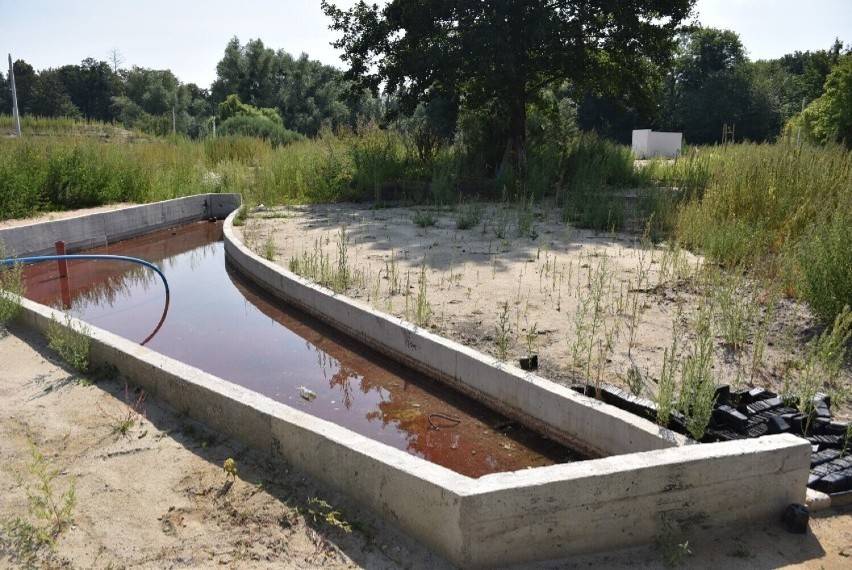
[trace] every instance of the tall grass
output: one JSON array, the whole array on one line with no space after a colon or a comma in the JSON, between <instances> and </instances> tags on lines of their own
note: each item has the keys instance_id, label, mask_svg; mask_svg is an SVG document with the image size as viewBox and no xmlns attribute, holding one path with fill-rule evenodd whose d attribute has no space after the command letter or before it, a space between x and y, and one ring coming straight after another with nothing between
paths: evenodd
<instances>
[{"instance_id":1,"label":"tall grass","mask_svg":"<svg viewBox=\"0 0 852 570\"><path fill-rule=\"evenodd\" d=\"M437 150L425 163L397 131L362 124L356 132L321 132L319 136L277 146L256 138L224 137L197 142L180 137L141 138L107 125L85 124L66 119L25 118L25 137L0 139L0 219L26 216L42 211L83 207L113 202L147 202L203 192L240 192L249 203L275 204L400 199L416 203L451 204L473 198L498 198L523 204L552 198L563 210L566 221L605 231L648 228L654 241L673 235L684 245L726 265L772 266L787 290L804 296L827 325L846 304L852 305L850 229L852 217L852 154L840 146L738 145L690 149L676 161L651 161L638 169L628 148L587 133L569 139L531 142L524 160L487 177L470 159L478 150L460 141ZM12 118L0 116L0 127L8 129Z\"/></svg>"},{"instance_id":2,"label":"tall grass","mask_svg":"<svg viewBox=\"0 0 852 570\"><path fill-rule=\"evenodd\" d=\"M705 191L694 195L677 213L677 237L688 247L701 251L713 260L728 265L771 265L792 268L783 275L787 288L803 295L826 324L831 323L844 305L852 304L850 237L852 214L852 153L839 146L794 148L785 144L767 145L743 144L709 150L709 167L713 175Z\"/></svg>"}]
</instances>

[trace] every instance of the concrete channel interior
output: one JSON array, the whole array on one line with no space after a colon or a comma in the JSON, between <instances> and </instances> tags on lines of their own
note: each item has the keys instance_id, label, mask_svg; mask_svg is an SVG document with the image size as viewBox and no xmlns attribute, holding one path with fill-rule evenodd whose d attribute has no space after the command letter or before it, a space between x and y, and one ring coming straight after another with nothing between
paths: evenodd
<instances>
[{"instance_id":1,"label":"concrete channel interior","mask_svg":"<svg viewBox=\"0 0 852 570\"><path fill-rule=\"evenodd\" d=\"M225 218L225 250L228 261L258 286L374 349L478 399L502 413L600 459L469 478L314 417L100 329L91 326L91 362L112 364L133 382L206 424L259 450L280 457L356 499L461 567L482 567L546 559L641 544L654 539L663 518L684 534L708 532L737 523L777 517L789 503L804 501L810 458L810 444L786 433L752 440L697 445L649 422L460 345L313 284L254 254L234 235L232 222L241 199L237 195L208 194L3 230L0 237L19 257L50 254L55 240L66 240L68 253L209 217ZM25 324L44 331L53 319L64 322L60 312L22 298Z\"/></svg>"}]
</instances>

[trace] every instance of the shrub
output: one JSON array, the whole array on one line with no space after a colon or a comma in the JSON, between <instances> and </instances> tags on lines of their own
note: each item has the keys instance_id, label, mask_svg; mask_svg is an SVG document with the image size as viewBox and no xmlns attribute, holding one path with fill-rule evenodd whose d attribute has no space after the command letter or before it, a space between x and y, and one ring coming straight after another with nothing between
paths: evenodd
<instances>
[{"instance_id":1,"label":"shrub","mask_svg":"<svg viewBox=\"0 0 852 570\"><path fill-rule=\"evenodd\" d=\"M282 126L265 117L257 117L237 115L223 121L217 132L223 136L246 136L259 138L268 142L274 147L288 144L302 139L302 135L286 129Z\"/></svg>"}]
</instances>

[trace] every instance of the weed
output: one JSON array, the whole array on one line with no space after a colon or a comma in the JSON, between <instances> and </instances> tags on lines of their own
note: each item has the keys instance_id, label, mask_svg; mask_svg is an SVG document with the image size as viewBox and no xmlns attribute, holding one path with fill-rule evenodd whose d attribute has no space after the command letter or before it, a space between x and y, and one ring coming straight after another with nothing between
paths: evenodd
<instances>
[{"instance_id":1,"label":"weed","mask_svg":"<svg viewBox=\"0 0 852 570\"><path fill-rule=\"evenodd\" d=\"M421 268L418 280L418 292L415 310L416 322L419 326L424 327L428 325L429 320L433 314L432 309L428 301L426 293L427 286L426 261L424 256L421 264Z\"/></svg>"},{"instance_id":2,"label":"weed","mask_svg":"<svg viewBox=\"0 0 852 570\"><path fill-rule=\"evenodd\" d=\"M244 226L246 223L248 218L249 210L248 204L243 204L239 209L233 221L233 226Z\"/></svg>"},{"instance_id":3,"label":"weed","mask_svg":"<svg viewBox=\"0 0 852 570\"><path fill-rule=\"evenodd\" d=\"M49 342L48 346L59 354L61 358L77 372L86 373L89 367L90 327L78 320L75 325L70 314L66 312L64 316L65 323L61 324L52 318L47 330L46 335Z\"/></svg>"},{"instance_id":4,"label":"weed","mask_svg":"<svg viewBox=\"0 0 852 570\"><path fill-rule=\"evenodd\" d=\"M365 281L362 273L354 269L349 265L348 242L345 226L342 226L338 235L337 248L337 258L336 267L332 266L329 254L324 253L320 241L316 240L313 252L304 251L299 255L292 256L288 263L288 270L331 289L337 293L344 293L353 283Z\"/></svg>"},{"instance_id":5,"label":"weed","mask_svg":"<svg viewBox=\"0 0 852 570\"><path fill-rule=\"evenodd\" d=\"M400 293L401 289L399 268L395 258L394 250L391 250L391 258L385 265L385 272L388 283L388 294L392 296Z\"/></svg>"},{"instance_id":6,"label":"weed","mask_svg":"<svg viewBox=\"0 0 852 570\"><path fill-rule=\"evenodd\" d=\"M808 414L808 423L805 430L807 434L813 414L813 399L817 392L824 389L829 391L832 400L838 407L850 398L852 389L842 381L841 369L846 358L847 347L852 336L852 310L847 306L836 318L833 325L808 343L803 365L798 380L799 398L804 412Z\"/></svg>"},{"instance_id":7,"label":"weed","mask_svg":"<svg viewBox=\"0 0 852 570\"><path fill-rule=\"evenodd\" d=\"M588 295L587 306L592 309L589 313L590 321L588 328L589 341L586 362L586 376L590 377L593 364L593 350L596 339L598 347L598 373L605 358L605 354L612 349L614 342L614 333L617 337L617 331L613 328L608 328L605 320L607 312L606 297L611 285L612 273L609 267L608 258L604 253L594 265L589 267L588 280L588 290L583 292L581 296ZM600 333L605 339L607 344L601 343ZM606 346L606 352L602 349Z\"/></svg>"},{"instance_id":8,"label":"weed","mask_svg":"<svg viewBox=\"0 0 852 570\"><path fill-rule=\"evenodd\" d=\"M587 316L591 299L589 295L580 295L578 299L578 306L572 317L572 323L574 331L573 339L570 343L572 353L573 365L579 368L583 362L583 358L587 350L591 350L591 346L592 342L589 336L589 326L587 322Z\"/></svg>"},{"instance_id":9,"label":"weed","mask_svg":"<svg viewBox=\"0 0 852 570\"><path fill-rule=\"evenodd\" d=\"M712 285L715 295L714 303L719 307L720 314L719 319L720 332L727 347L740 354L744 349L755 314L757 304L753 290L749 288L742 274L737 272L730 273L717 273Z\"/></svg>"},{"instance_id":10,"label":"weed","mask_svg":"<svg viewBox=\"0 0 852 570\"><path fill-rule=\"evenodd\" d=\"M20 312L21 306L18 296L22 296L25 293L26 287L22 277L23 266L17 262L12 264L0 265L0 330L4 329L11 321L15 319ZM2 239L0 239L0 261L4 260L10 253L7 249Z\"/></svg>"},{"instance_id":11,"label":"weed","mask_svg":"<svg viewBox=\"0 0 852 570\"><path fill-rule=\"evenodd\" d=\"M755 555L751 553L747 546L743 541L737 540L736 542L737 544L736 549L732 555L738 558L749 559L754 557Z\"/></svg>"},{"instance_id":12,"label":"weed","mask_svg":"<svg viewBox=\"0 0 852 570\"><path fill-rule=\"evenodd\" d=\"M490 227L496 239L503 239L506 237L507 227L509 219L509 213L507 209L501 205L502 206L498 206L493 218L490 221Z\"/></svg>"},{"instance_id":13,"label":"weed","mask_svg":"<svg viewBox=\"0 0 852 570\"><path fill-rule=\"evenodd\" d=\"M664 427L668 426L674 406L677 383L676 376L678 368L678 352L679 338L678 325L676 319L673 324L672 342L671 347L664 349L663 361L656 401L658 424Z\"/></svg>"},{"instance_id":14,"label":"weed","mask_svg":"<svg viewBox=\"0 0 852 570\"><path fill-rule=\"evenodd\" d=\"M852 303L852 246L852 207L847 203L838 211L827 209L826 221L821 220L800 240L800 244L796 251L797 265L800 269L798 283L803 296L823 323L827 325L841 312L846 304Z\"/></svg>"},{"instance_id":15,"label":"weed","mask_svg":"<svg viewBox=\"0 0 852 570\"><path fill-rule=\"evenodd\" d=\"M510 326L509 322L510 318L509 313L509 306L508 301L504 301L501 312L498 319L498 325L496 330L497 336L497 343L498 359L504 361L506 360L509 341Z\"/></svg>"},{"instance_id":16,"label":"weed","mask_svg":"<svg viewBox=\"0 0 852 570\"><path fill-rule=\"evenodd\" d=\"M484 208L482 204L474 199L468 202L463 202L458 205L456 212L456 227L460 230L465 230L474 228L482 221L484 213Z\"/></svg>"},{"instance_id":17,"label":"weed","mask_svg":"<svg viewBox=\"0 0 852 570\"><path fill-rule=\"evenodd\" d=\"M519 237L528 237L532 239L536 239L537 235L533 227L534 215L533 197L530 197L529 201L524 200L522 199L519 204L517 219Z\"/></svg>"},{"instance_id":18,"label":"weed","mask_svg":"<svg viewBox=\"0 0 852 570\"><path fill-rule=\"evenodd\" d=\"M19 473L17 479L19 487L23 488L28 502L28 516L3 518L0 544L9 545L8 549L13 559L27 566L37 566L39 552L44 546L53 547L59 534L70 525L73 519L73 510L76 505L76 482L72 480L64 491L60 492L57 486L57 480L63 469L54 466L39 450L34 442L30 439L30 454L31 460L27 468L28 478Z\"/></svg>"},{"instance_id":19,"label":"weed","mask_svg":"<svg viewBox=\"0 0 852 570\"><path fill-rule=\"evenodd\" d=\"M533 355L533 345L538 333L537 327L537 323L534 323L531 327L527 326L527 331L525 335L526 344L527 348L527 355Z\"/></svg>"},{"instance_id":20,"label":"weed","mask_svg":"<svg viewBox=\"0 0 852 570\"><path fill-rule=\"evenodd\" d=\"M636 343L636 335L640 322L641 310L640 312L639 291L630 287L630 283L628 283L628 301L629 311L627 327L628 327L628 355L630 355Z\"/></svg>"},{"instance_id":21,"label":"weed","mask_svg":"<svg viewBox=\"0 0 852 570\"><path fill-rule=\"evenodd\" d=\"M304 514L315 524L321 523L341 530L347 533L352 532L352 525L345 519L345 515L342 510L335 509L327 502L316 497L310 497L307 502L308 505Z\"/></svg>"},{"instance_id":22,"label":"weed","mask_svg":"<svg viewBox=\"0 0 852 570\"><path fill-rule=\"evenodd\" d=\"M850 449L850 444L852 444L852 422L847 424L845 432L842 450L841 451L841 457L845 457L848 453Z\"/></svg>"},{"instance_id":23,"label":"weed","mask_svg":"<svg viewBox=\"0 0 852 570\"><path fill-rule=\"evenodd\" d=\"M231 477L233 482L235 482L237 474L237 470L236 463L234 459L229 457L225 460L223 465L223 469L226 474L226 478Z\"/></svg>"},{"instance_id":24,"label":"weed","mask_svg":"<svg viewBox=\"0 0 852 570\"><path fill-rule=\"evenodd\" d=\"M437 222L437 216L431 210L425 209L416 209L413 217L413 221L418 227L423 228L435 226Z\"/></svg>"},{"instance_id":25,"label":"weed","mask_svg":"<svg viewBox=\"0 0 852 570\"><path fill-rule=\"evenodd\" d=\"M778 285L768 284L769 295L762 319L759 324L755 324L756 328L753 337L751 367L751 375L752 381L756 377L757 371L763 362L764 353L767 343L768 330L774 319L776 309L781 293L781 289Z\"/></svg>"},{"instance_id":26,"label":"weed","mask_svg":"<svg viewBox=\"0 0 852 570\"><path fill-rule=\"evenodd\" d=\"M678 566L683 563L686 558L692 554L687 541L679 543L675 536L674 530L668 518L664 514L661 518L661 535L658 540L658 545L660 558L664 565L668 567L673 567Z\"/></svg>"},{"instance_id":27,"label":"weed","mask_svg":"<svg viewBox=\"0 0 852 570\"><path fill-rule=\"evenodd\" d=\"M267 236L267 237L264 243L263 252L263 257L270 261L274 261L276 253L275 243L274 236L271 231Z\"/></svg>"},{"instance_id":28,"label":"weed","mask_svg":"<svg viewBox=\"0 0 852 570\"><path fill-rule=\"evenodd\" d=\"M641 372L638 367L628 353L628 355L631 361L631 365L628 369L626 380L628 387L633 395L640 396L644 387L644 380Z\"/></svg>"},{"instance_id":29,"label":"weed","mask_svg":"<svg viewBox=\"0 0 852 570\"><path fill-rule=\"evenodd\" d=\"M686 357L681 366L681 386L679 404L685 420L687 430L695 440L700 440L704 435L711 418L715 401L716 384L713 375L713 345L714 337L712 327L712 308L706 298L698 310L695 325L695 335L691 348L691 353Z\"/></svg>"},{"instance_id":30,"label":"weed","mask_svg":"<svg viewBox=\"0 0 852 570\"><path fill-rule=\"evenodd\" d=\"M104 413L110 420L109 425L113 434L124 437L128 437L131 429L140 419L146 415L146 393L140 389L138 391L139 395L133 401L129 394L129 386L125 382L125 392L124 401L126 406L124 410L118 414Z\"/></svg>"},{"instance_id":31,"label":"weed","mask_svg":"<svg viewBox=\"0 0 852 570\"><path fill-rule=\"evenodd\" d=\"M337 248L338 252L337 265L336 284L335 291L342 292L347 290L350 286L352 277L348 262L348 242L346 230L346 226L342 225L339 232Z\"/></svg>"}]
</instances>

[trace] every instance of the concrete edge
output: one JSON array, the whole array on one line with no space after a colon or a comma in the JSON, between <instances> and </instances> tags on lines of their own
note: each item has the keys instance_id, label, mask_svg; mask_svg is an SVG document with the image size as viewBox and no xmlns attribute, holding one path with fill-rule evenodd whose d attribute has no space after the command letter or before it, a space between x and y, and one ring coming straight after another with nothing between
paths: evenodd
<instances>
[{"instance_id":1,"label":"concrete edge","mask_svg":"<svg viewBox=\"0 0 852 570\"><path fill-rule=\"evenodd\" d=\"M832 499L830 495L810 488L807 488L805 503L811 511L816 512L829 509L832 507Z\"/></svg>"},{"instance_id":2,"label":"concrete edge","mask_svg":"<svg viewBox=\"0 0 852 570\"><path fill-rule=\"evenodd\" d=\"M463 498L461 529L465 535L463 564L484 567L622 548L650 542L661 535L663 517L678 534L687 538L709 531L718 531L738 522L778 519L788 504L804 502L811 448L807 441L789 434L782 434L754 439L667 449L600 459L596 461L541 468L524 473L490 475L477 480L473 493Z\"/></svg>"},{"instance_id":3,"label":"concrete edge","mask_svg":"<svg viewBox=\"0 0 852 570\"><path fill-rule=\"evenodd\" d=\"M208 426L270 456L281 458L353 498L459 566L482 567L549 559L642 544L655 538L662 515L672 521L681 533L720 527L732 522L777 516L786 504L803 501L810 464L810 443L787 434L734 442L685 446L487 476L474 480L307 414L71 317L66 324L91 337L90 358L94 365L114 364L131 382ZM54 319L65 327L65 313L20 298L24 325L44 333Z\"/></svg>"},{"instance_id":4,"label":"concrete edge","mask_svg":"<svg viewBox=\"0 0 852 570\"><path fill-rule=\"evenodd\" d=\"M214 430L234 438L246 445L292 464L365 505L387 520L397 525L431 548L449 558L456 556L460 549L461 532L457 525L462 496L468 492L473 480L442 467L315 417L98 328L56 310L21 298L21 321L29 328L45 333L54 321L64 327L68 326L90 337L90 362L95 366L111 365L116 367L130 382Z\"/></svg>"},{"instance_id":5,"label":"concrete edge","mask_svg":"<svg viewBox=\"0 0 852 570\"><path fill-rule=\"evenodd\" d=\"M68 253L100 246L154 231L173 227L212 217L223 218L241 204L241 197L237 194L200 194L155 203L132 206L106 211L4 229L0 229L0 239L16 257L47 255L55 253L55 242L61 240L66 242L66 249Z\"/></svg>"},{"instance_id":6,"label":"concrete edge","mask_svg":"<svg viewBox=\"0 0 852 570\"><path fill-rule=\"evenodd\" d=\"M438 379L505 415L519 420L537 431L594 457L613 455L684 445L688 442L687 438L636 416L565 387L432 333L402 319L385 314L361 302L344 296L309 281L255 254L234 234L234 213L225 220L225 250L227 261L254 283L281 300L298 308L371 347L423 373Z\"/></svg>"},{"instance_id":7,"label":"concrete edge","mask_svg":"<svg viewBox=\"0 0 852 570\"><path fill-rule=\"evenodd\" d=\"M438 379L492 408L529 426L539 432L593 457L616 455L683 445L688 443L688 438L624 411L564 387L430 332L404 320L381 312L361 302L333 292L254 254L235 234L233 223L235 212L224 221L224 240L227 260L251 281L279 299L300 309L376 350L425 374Z\"/></svg>"}]
</instances>

